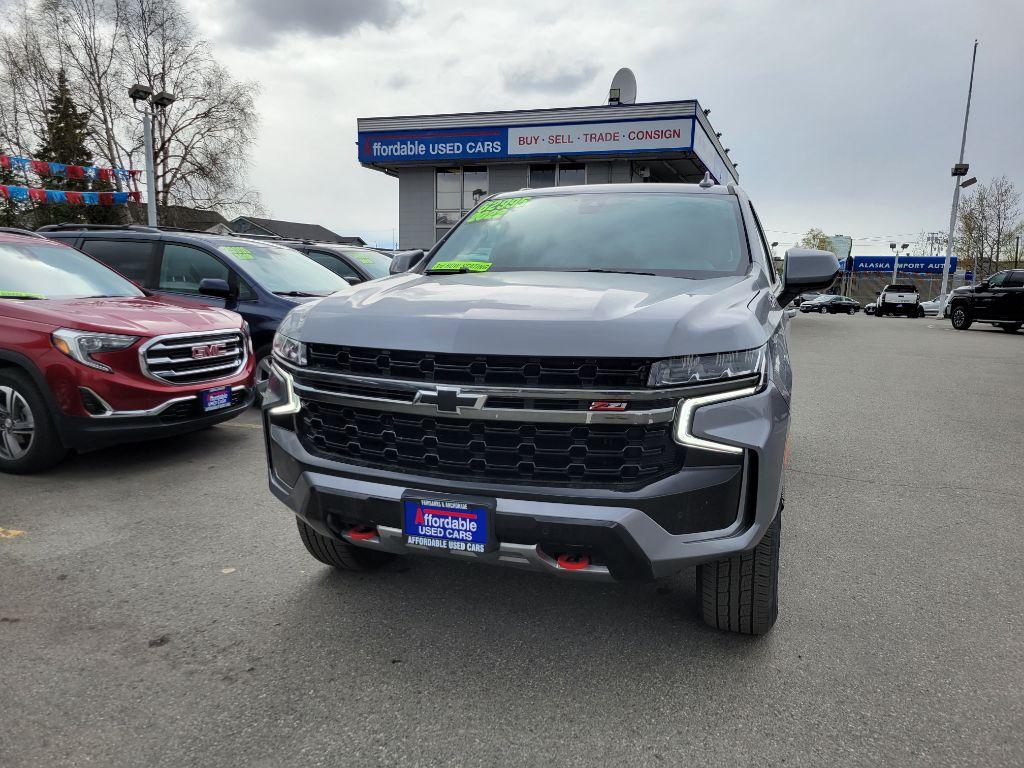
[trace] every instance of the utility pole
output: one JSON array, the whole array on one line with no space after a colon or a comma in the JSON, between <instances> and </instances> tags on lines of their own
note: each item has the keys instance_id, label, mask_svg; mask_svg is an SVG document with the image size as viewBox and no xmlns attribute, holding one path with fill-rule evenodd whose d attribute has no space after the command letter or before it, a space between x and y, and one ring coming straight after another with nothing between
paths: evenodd
<instances>
[{"instance_id":1,"label":"utility pole","mask_svg":"<svg viewBox=\"0 0 1024 768\"><path fill-rule=\"evenodd\" d=\"M1015 242L1014 267L1016 270L1018 267L1018 262L1019 258L1021 237L1018 235Z\"/></svg>"},{"instance_id":2,"label":"utility pole","mask_svg":"<svg viewBox=\"0 0 1024 768\"><path fill-rule=\"evenodd\" d=\"M972 93L978 42L976 38L973 48L971 71L959 159L952 172L955 182L946 250L943 268L940 295L940 317L945 307L952 251L962 178L967 175L968 167L964 162L964 157L968 124Z\"/></svg>"}]
</instances>

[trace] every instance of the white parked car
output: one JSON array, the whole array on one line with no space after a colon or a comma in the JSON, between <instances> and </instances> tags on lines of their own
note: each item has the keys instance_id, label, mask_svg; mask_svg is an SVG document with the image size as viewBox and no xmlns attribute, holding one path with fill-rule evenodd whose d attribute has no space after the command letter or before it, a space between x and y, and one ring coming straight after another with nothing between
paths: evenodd
<instances>
[{"instance_id":1,"label":"white parked car","mask_svg":"<svg viewBox=\"0 0 1024 768\"><path fill-rule=\"evenodd\" d=\"M928 301L921 302L920 306L924 312L925 316L938 316L942 302L941 301L941 295L939 295Z\"/></svg>"}]
</instances>

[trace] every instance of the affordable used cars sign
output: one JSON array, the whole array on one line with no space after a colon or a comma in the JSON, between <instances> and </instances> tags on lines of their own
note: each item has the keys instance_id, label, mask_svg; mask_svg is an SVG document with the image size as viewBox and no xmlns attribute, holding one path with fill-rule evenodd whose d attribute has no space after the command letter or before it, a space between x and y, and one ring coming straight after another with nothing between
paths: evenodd
<instances>
[{"instance_id":1,"label":"affordable used cars sign","mask_svg":"<svg viewBox=\"0 0 1024 768\"><path fill-rule=\"evenodd\" d=\"M395 164L428 161L466 160L559 155L581 155L693 149L694 120L690 118L561 124L531 126L436 129L418 131L364 132L359 133L359 161L365 163Z\"/></svg>"}]
</instances>

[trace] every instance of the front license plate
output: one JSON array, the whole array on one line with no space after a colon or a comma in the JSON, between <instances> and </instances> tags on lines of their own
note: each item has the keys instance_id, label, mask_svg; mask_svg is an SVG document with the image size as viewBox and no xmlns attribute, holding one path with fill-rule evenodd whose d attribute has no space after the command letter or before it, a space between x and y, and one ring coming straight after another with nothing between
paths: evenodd
<instances>
[{"instance_id":1,"label":"front license plate","mask_svg":"<svg viewBox=\"0 0 1024 768\"><path fill-rule=\"evenodd\" d=\"M221 409L227 407L231 404L231 387L221 387L215 389L205 390L200 393L203 410L207 412Z\"/></svg>"},{"instance_id":2,"label":"front license plate","mask_svg":"<svg viewBox=\"0 0 1024 768\"><path fill-rule=\"evenodd\" d=\"M406 498L404 502L404 524L403 531L409 544L458 552L483 553L491 547L491 517L489 508L476 502L439 498Z\"/></svg>"}]
</instances>

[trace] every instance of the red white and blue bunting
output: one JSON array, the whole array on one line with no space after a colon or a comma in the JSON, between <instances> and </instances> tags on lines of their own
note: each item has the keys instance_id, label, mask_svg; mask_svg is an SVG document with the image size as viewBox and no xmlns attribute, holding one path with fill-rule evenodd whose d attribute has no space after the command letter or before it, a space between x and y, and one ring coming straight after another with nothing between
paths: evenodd
<instances>
[{"instance_id":1,"label":"red white and blue bunting","mask_svg":"<svg viewBox=\"0 0 1024 768\"><path fill-rule=\"evenodd\" d=\"M8 185L0 185L0 200L7 199L17 201L32 201L38 203L78 205L91 205L108 206L125 204L130 200L134 202L141 202L141 192L137 191L125 192L109 192L57 190Z\"/></svg>"},{"instance_id":2,"label":"red white and blue bunting","mask_svg":"<svg viewBox=\"0 0 1024 768\"><path fill-rule=\"evenodd\" d=\"M76 165L36 160L30 158L0 154L0 168L10 170L31 171L41 178L55 177L76 180L101 181L112 181L116 178L127 180L137 180L141 175L141 171L134 169L114 168L91 165L87 166Z\"/></svg>"}]
</instances>

